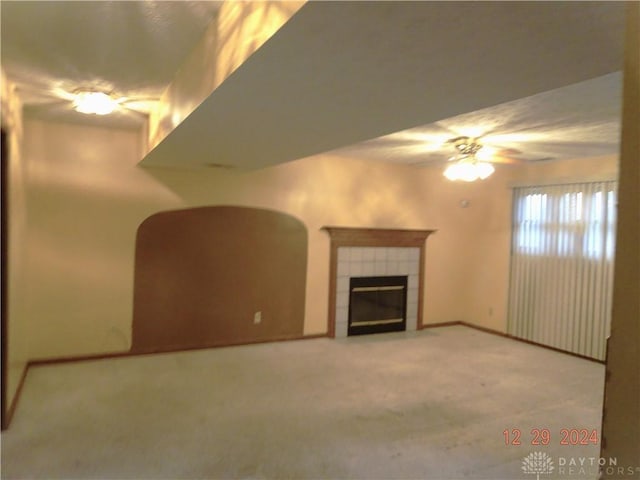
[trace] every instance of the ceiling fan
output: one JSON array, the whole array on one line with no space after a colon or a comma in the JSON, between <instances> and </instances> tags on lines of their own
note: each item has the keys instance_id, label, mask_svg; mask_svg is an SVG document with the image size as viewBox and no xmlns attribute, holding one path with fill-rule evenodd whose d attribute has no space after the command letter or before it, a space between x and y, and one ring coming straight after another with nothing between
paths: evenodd
<instances>
[{"instance_id":1,"label":"ceiling fan","mask_svg":"<svg viewBox=\"0 0 640 480\"><path fill-rule=\"evenodd\" d=\"M492 163L513 164L521 163L519 160L505 156L506 155L514 155L520 153L518 150L501 148L487 147L483 146L479 141L479 139L466 136L458 136L447 141L446 143L453 145L457 153L448 160L449 164L444 171L444 176L450 180L457 181L463 181L470 182L487 178L496 170Z\"/></svg>"}]
</instances>

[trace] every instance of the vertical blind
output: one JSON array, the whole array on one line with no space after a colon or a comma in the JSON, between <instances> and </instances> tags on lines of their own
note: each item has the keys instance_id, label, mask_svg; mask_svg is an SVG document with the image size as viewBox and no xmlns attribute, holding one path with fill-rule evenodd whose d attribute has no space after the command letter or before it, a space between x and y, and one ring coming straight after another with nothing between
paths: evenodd
<instances>
[{"instance_id":1,"label":"vertical blind","mask_svg":"<svg viewBox=\"0 0 640 480\"><path fill-rule=\"evenodd\" d=\"M606 344L610 326L615 234L616 182L596 182L589 183L516 188L514 194L508 332L517 337L604 361Z\"/></svg>"}]
</instances>

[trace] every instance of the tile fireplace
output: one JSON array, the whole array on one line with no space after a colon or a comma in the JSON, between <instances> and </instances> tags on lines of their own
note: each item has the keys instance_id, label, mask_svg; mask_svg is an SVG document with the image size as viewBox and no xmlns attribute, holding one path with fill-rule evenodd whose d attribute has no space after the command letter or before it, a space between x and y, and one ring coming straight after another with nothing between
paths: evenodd
<instances>
[{"instance_id":1,"label":"tile fireplace","mask_svg":"<svg viewBox=\"0 0 640 480\"><path fill-rule=\"evenodd\" d=\"M434 230L363 229L339 227L322 227L330 233L331 243L328 335L332 338L388 331L413 330L422 328L422 308L424 269L424 245L427 238Z\"/></svg>"}]
</instances>

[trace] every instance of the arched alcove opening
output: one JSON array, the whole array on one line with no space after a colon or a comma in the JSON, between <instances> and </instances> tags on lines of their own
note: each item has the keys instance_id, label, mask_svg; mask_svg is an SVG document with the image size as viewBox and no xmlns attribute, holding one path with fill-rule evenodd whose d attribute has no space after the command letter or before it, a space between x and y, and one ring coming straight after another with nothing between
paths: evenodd
<instances>
[{"instance_id":1,"label":"arched alcove opening","mask_svg":"<svg viewBox=\"0 0 640 480\"><path fill-rule=\"evenodd\" d=\"M135 265L132 353L167 351L295 338L303 336L307 258L307 230L301 222L290 215L263 209L226 206L215 206L163 212L151 216L140 225L137 235Z\"/></svg>"}]
</instances>

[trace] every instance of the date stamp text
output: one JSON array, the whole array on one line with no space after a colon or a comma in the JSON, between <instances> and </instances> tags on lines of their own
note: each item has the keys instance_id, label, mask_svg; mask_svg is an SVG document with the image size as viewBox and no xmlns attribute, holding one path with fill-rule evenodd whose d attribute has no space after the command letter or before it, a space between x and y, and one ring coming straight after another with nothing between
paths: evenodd
<instances>
[{"instance_id":1,"label":"date stamp text","mask_svg":"<svg viewBox=\"0 0 640 480\"><path fill-rule=\"evenodd\" d=\"M503 436L504 444L510 446L528 445L535 446L544 446L556 444L563 446L598 445L599 441L599 434L597 429L579 428L562 428L555 431L548 428L533 428L528 432L524 432L518 428L512 428L503 430Z\"/></svg>"}]
</instances>

